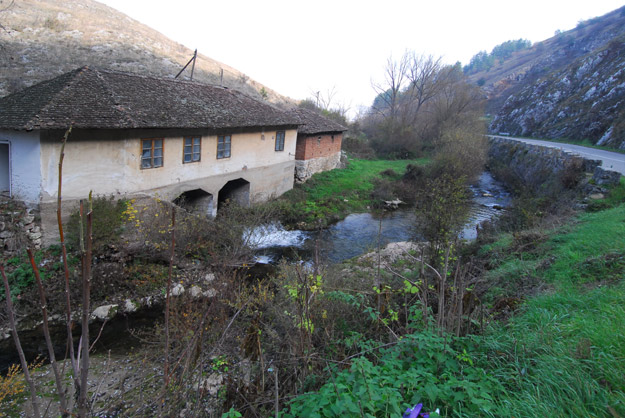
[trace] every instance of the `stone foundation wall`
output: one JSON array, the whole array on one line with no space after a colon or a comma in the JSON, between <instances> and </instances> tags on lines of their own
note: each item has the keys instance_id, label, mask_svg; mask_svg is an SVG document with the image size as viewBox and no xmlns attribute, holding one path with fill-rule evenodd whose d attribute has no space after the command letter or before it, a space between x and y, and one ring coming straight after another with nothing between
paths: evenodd
<instances>
[{"instance_id":1,"label":"stone foundation wall","mask_svg":"<svg viewBox=\"0 0 625 418\"><path fill-rule=\"evenodd\" d=\"M38 211L33 208L27 208L21 203L17 201L7 199L0 202L0 247L2 251L8 254L15 253L24 250L27 246L36 249L40 249L42 244L42 233L39 221Z\"/></svg>"},{"instance_id":2,"label":"stone foundation wall","mask_svg":"<svg viewBox=\"0 0 625 418\"><path fill-rule=\"evenodd\" d=\"M320 172L330 170L339 167L341 154L340 151L328 157L322 157L306 160L296 160L295 169L295 180L298 182L304 182L314 174Z\"/></svg>"}]
</instances>

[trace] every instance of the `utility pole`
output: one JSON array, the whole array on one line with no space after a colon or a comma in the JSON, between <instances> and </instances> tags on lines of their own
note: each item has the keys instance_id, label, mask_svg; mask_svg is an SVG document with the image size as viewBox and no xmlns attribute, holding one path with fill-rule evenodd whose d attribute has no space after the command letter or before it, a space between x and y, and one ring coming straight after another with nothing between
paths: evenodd
<instances>
[{"instance_id":1,"label":"utility pole","mask_svg":"<svg viewBox=\"0 0 625 418\"><path fill-rule=\"evenodd\" d=\"M193 63L191 71L191 80L193 80L193 75L195 64L195 63L197 56L197 49L195 49L193 57L187 62L187 63L180 71L175 77L176 80L188 66L192 61Z\"/></svg>"}]
</instances>

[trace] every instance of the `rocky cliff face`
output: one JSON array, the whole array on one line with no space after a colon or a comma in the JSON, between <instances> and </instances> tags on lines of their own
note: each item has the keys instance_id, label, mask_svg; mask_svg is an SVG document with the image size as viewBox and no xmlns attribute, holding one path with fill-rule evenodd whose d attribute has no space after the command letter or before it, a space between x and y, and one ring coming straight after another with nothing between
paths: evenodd
<instances>
[{"instance_id":1,"label":"rocky cliff face","mask_svg":"<svg viewBox=\"0 0 625 418\"><path fill-rule=\"evenodd\" d=\"M496 132L506 132L515 135L549 138L589 139L600 145L609 145L625 149L625 37L620 37L603 48L578 59L562 70L556 71L526 87L519 93L509 97L491 124L491 131Z\"/></svg>"},{"instance_id":2,"label":"rocky cliff face","mask_svg":"<svg viewBox=\"0 0 625 418\"><path fill-rule=\"evenodd\" d=\"M21 0L13 2L0 2L0 93L0 97L83 66L87 65L108 69L172 78L180 71L193 55L193 51L152 29L105 5L92 0ZM291 104L291 100L262 85L235 69L199 53L194 72L194 80L215 84L221 84L241 91L258 99L266 99L277 104ZM188 79L190 66L181 77Z\"/></svg>"},{"instance_id":3,"label":"rocky cliff face","mask_svg":"<svg viewBox=\"0 0 625 418\"><path fill-rule=\"evenodd\" d=\"M490 102L490 109L495 115L490 127L493 133L505 132L509 134L545 138L589 139L594 143L625 148L625 7L598 18L580 24L576 29L563 33L533 46L532 50L522 51L502 68L492 70L498 74L491 77L485 85Z\"/></svg>"}]
</instances>

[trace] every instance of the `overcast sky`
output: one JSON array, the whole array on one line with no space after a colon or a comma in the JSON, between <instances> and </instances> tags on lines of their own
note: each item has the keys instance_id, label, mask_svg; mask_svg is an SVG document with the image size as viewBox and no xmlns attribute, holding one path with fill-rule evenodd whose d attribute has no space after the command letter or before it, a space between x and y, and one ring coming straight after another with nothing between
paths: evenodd
<instances>
[{"instance_id":1,"label":"overcast sky","mask_svg":"<svg viewBox=\"0 0 625 418\"><path fill-rule=\"evenodd\" d=\"M337 92L335 100L351 108L354 114L360 106L369 106L375 95L370 82L382 79L384 64L389 56L399 56L406 50L443 57L445 62L467 64L472 56L482 50L490 51L494 46L507 40L523 38L535 42L551 37L557 29L566 30L575 27L578 21L602 15L625 5L625 0L414 0L410 1L390 0L317 0L313 1L281 0L174 0L99 0L104 3L155 29L172 39L203 54L233 67L284 95L297 99L311 97L314 91L326 93L334 88Z\"/></svg>"}]
</instances>

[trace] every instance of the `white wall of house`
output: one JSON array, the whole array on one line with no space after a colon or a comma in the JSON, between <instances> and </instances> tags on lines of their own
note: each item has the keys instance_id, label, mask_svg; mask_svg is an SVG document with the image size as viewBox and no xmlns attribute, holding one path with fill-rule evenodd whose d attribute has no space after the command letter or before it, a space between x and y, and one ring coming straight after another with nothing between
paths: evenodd
<instances>
[{"instance_id":1,"label":"white wall of house","mask_svg":"<svg viewBox=\"0 0 625 418\"><path fill-rule=\"evenodd\" d=\"M278 195L292 187L295 149L297 132L293 129L285 131L285 145L283 151L275 151L275 131L231 134L231 158L217 159L217 135L202 136L200 162L183 163L183 137L164 137L164 162L162 167L141 169L141 138L125 139L72 140L71 136L66 146L63 173L63 200L73 200L86 197L91 190L98 195L128 195L144 193L153 194L157 190L164 199L172 200L180 194L192 188L199 187L214 195L231 179L244 178L251 183L251 201L262 200L262 196ZM41 156L42 174L42 201L49 202L56 200L60 143L47 141L42 144ZM266 171L272 168L271 173Z\"/></svg>"},{"instance_id":2,"label":"white wall of house","mask_svg":"<svg viewBox=\"0 0 625 418\"><path fill-rule=\"evenodd\" d=\"M10 178L12 195L17 199L22 200L28 205L35 205L39 203L42 176L40 167L41 149L38 131L26 132L21 132L4 130L0 130L0 143L4 143L9 144L10 153L8 159L9 167L3 166L2 158L0 158L0 171L5 172L10 172Z\"/></svg>"}]
</instances>

